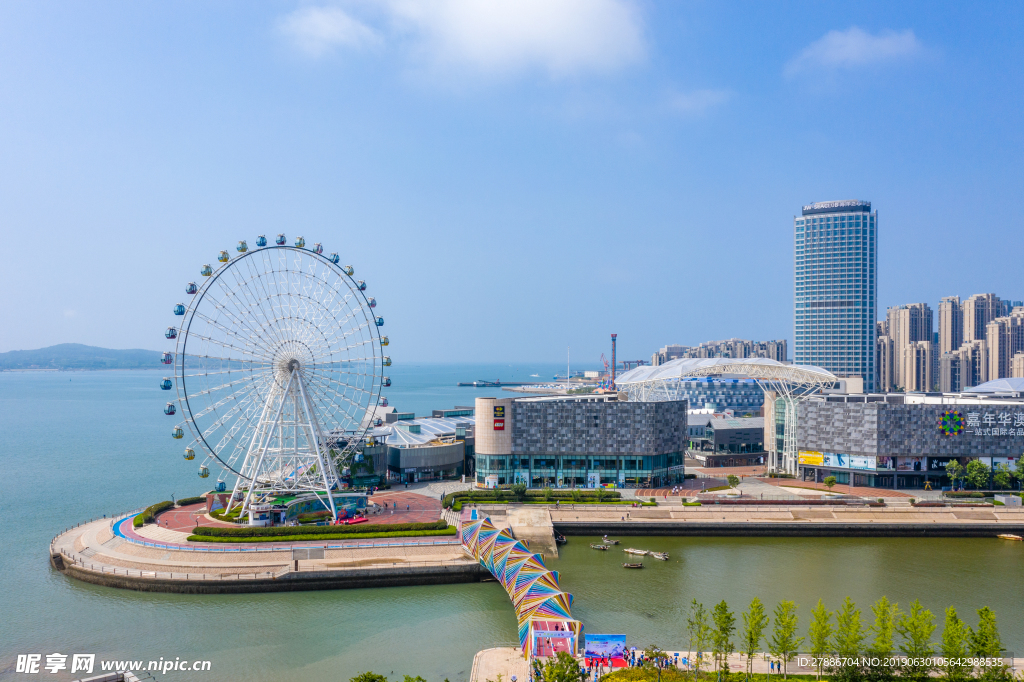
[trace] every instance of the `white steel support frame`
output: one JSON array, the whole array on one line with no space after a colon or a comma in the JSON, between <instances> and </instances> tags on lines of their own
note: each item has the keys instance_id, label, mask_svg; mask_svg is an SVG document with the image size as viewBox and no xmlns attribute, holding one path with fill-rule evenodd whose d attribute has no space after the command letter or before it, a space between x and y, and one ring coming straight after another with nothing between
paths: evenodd
<instances>
[{"instance_id":1,"label":"white steel support frame","mask_svg":"<svg viewBox=\"0 0 1024 682\"><path fill-rule=\"evenodd\" d=\"M323 435L306 392L300 369L296 366L290 370L284 388L279 392L277 409L272 420L264 420L257 426L257 433L242 465L242 476L251 481L241 506L240 515L247 512L254 496L264 492L326 492L328 502L323 504L331 510L333 518L337 516L332 491L339 478L333 463L322 449ZM239 477L228 506L229 511L243 479ZM285 407L291 401L290 421L285 420ZM268 403L268 407L274 402L273 398ZM286 429L291 429L290 437Z\"/></svg>"},{"instance_id":2,"label":"white steel support frame","mask_svg":"<svg viewBox=\"0 0 1024 682\"><path fill-rule=\"evenodd\" d=\"M766 448L769 453L767 468L769 472L797 475L799 458L797 435L798 406L801 399L839 380L834 375L820 368L786 364L766 359L681 359L656 367L643 367L629 372L617 380L617 385L626 389L630 401L656 402L681 399L681 381L691 378L702 378L725 374L748 376L767 394L774 391L784 407L784 445L780 460L774 446L774 422L771 426L773 448Z\"/></svg>"}]
</instances>

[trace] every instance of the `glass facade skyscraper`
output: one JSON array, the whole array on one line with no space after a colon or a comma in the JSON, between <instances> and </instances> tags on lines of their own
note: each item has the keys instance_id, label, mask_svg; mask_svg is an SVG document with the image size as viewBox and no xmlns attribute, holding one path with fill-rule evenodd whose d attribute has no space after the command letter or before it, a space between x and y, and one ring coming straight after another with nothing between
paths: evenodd
<instances>
[{"instance_id":1,"label":"glass facade skyscraper","mask_svg":"<svg viewBox=\"0 0 1024 682\"><path fill-rule=\"evenodd\" d=\"M872 213L870 201L833 201L804 205L801 216L795 218L795 299L794 362L822 367L841 377L863 377L865 391L875 391L875 359L877 296L877 211Z\"/></svg>"}]
</instances>

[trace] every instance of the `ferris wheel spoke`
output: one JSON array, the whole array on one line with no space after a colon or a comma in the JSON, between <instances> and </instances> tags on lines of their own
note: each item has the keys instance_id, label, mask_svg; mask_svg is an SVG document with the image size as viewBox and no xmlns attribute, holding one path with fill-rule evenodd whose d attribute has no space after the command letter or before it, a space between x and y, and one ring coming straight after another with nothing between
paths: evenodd
<instances>
[{"instance_id":1,"label":"ferris wheel spoke","mask_svg":"<svg viewBox=\"0 0 1024 682\"><path fill-rule=\"evenodd\" d=\"M243 296L246 304L238 310L242 316L252 318L256 327L260 329L269 329L270 333L275 336L275 340L279 342L283 340L276 335L276 330L266 324L268 318L267 313L262 304L266 297L261 298L256 296L257 292L252 290L255 283L259 282L261 288L265 289L265 284L253 269L253 258L246 258L246 265L251 277L247 280L243 273L236 271L232 272L239 293L235 298L240 300Z\"/></svg>"},{"instance_id":2,"label":"ferris wheel spoke","mask_svg":"<svg viewBox=\"0 0 1024 682\"><path fill-rule=\"evenodd\" d=\"M329 385L324 383L320 377L314 377L312 382L307 382L307 384L312 384L324 390L326 393L334 396L335 402L339 398L351 406L358 409L362 409L362 403L358 403L350 398L344 392L340 392L330 389ZM370 395L373 393L362 387L348 385L346 388Z\"/></svg>"},{"instance_id":3,"label":"ferris wheel spoke","mask_svg":"<svg viewBox=\"0 0 1024 682\"><path fill-rule=\"evenodd\" d=\"M258 331L250 326L247 321L240 319L237 315L222 302L211 293L213 292L208 292L204 299L209 298L218 311L224 313L227 318L233 323L240 328L239 331L245 331L255 338L258 338Z\"/></svg>"},{"instance_id":4,"label":"ferris wheel spoke","mask_svg":"<svg viewBox=\"0 0 1024 682\"><path fill-rule=\"evenodd\" d=\"M219 392L232 387L243 384L248 385L252 383L253 379L249 377L242 378L190 394L197 397L200 396L210 395L216 392Z\"/></svg>"},{"instance_id":5,"label":"ferris wheel spoke","mask_svg":"<svg viewBox=\"0 0 1024 682\"><path fill-rule=\"evenodd\" d=\"M251 360L261 360L266 359L264 355L258 352L257 347L252 344L239 345L225 341L197 331L190 331L189 334L190 339L194 338L199 341L214 345L224 349L230 352L236 351L242 354L247 354L251 356ZM206 320L212 326L216 328L220 328L220 326L212 320Z\"/></svg>"}]
</instances>

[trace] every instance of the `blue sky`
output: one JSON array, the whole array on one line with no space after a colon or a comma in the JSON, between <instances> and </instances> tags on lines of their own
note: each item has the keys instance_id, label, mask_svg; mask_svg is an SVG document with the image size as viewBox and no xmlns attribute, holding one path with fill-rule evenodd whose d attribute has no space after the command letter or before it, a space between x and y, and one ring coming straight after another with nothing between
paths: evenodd
<instances>
[{"instance_id":1,"label":"blue sky","mask_svg":"<svg viewBox=\"0 0 1024 682\"><path fill-rule=\"evenodd\" d=\"M1023 300L1024 5L1017 3L644 2L629 0L352 0L347 2L0 3L0 307L0 351L66 342L163 349L162 332L187 280L239 239L284 232L339 250L369 284L387 321L395 361L560 361L568 345L582 364L608 351L608 333L618 332L620 358L648 358L659 346L731 337L792 338L792 218L807 201L870 199L880 214L879 315L886 306L989 291Z\"/></svg>"}]
</instances>

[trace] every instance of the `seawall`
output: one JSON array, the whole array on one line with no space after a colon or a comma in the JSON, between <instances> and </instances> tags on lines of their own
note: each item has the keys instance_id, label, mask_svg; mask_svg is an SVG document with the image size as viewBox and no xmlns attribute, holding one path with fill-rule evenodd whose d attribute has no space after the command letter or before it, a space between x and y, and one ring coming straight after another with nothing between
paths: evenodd
<instances>
[{"instance_id":1,"label":"seawall","mask_svg":"<svg viewBox=\"0 0 1024 682\"><path fill-rule=\"evenodd\" d=\"M51 555L51 564L67 576L97 585L140 591L191 594L219 594L344 589L445 584L476 582L492 577L479 563L452 565L402 566L385 566L360 569L286 571L276 575L249 579L177 578L173 579L97 571L78 565L56 560Z\"/></svg>"},{"instance_id":2,"label":"seawall","mask_svg":"<svg viewBox=\"0 0 1024 682\"><path fill-rule=\"evenodd\" d=\"M686 521L665 522L582 520L578 521L554 521L555 530L567 536L696 536L713 537L717 536L784 537L992 537L1006 533L1024 535L1024 523L975 523L971 524L915 523L835 523L767 522L763 521L741 522L720 521L716 522Z\"/></svg>"}]
</instances>

